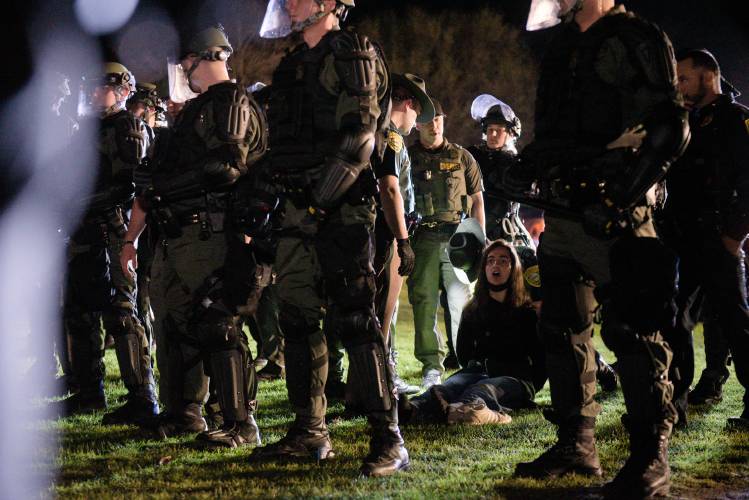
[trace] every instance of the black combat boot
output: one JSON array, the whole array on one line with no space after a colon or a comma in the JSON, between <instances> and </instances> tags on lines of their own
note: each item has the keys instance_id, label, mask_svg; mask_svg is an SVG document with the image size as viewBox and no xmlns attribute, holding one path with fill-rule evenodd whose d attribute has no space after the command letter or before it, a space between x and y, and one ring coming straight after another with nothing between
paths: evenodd
<instances>
[{"instance_id":1,"label":"black combat boot","mask_svg":"<svg viewBox=\"0 0 749 500\"><path fill-rule=\"evenodd\" d=\"M153 397L145 397L134 395L130 395L125 404L116 410L108 413L103 416L102 421L102 425L141 425L150 421L159 414L159 408Z\"/></svg>"},{"instance_id":2,"label":"black combat boot","mask_svg":"<svg viewBox=\"0 0 749 500\"><path fill-rule=\"evenodd\" d=\"M207 430L207 425L202 415L201 404L192 402L185 402L178 408L173 410L171 409L148 422L145 427L150 428L161 439L187 434L196 434Z\"/></svg>"},{"instance_id":3,"label":"black combat boot","mask_svg":"<svg viewBox=\"0 0 749 500\"><path fill-rule=\"evenodd\" d=\"M668 495L670 487L670 468L668 462L668 438L666 432L653 427L655 426L638 425L628 422L624 416L622 420L629 432L630 438L630 455L624 465L615 478L604 486L603 491L606 498L648 498Z\"/></svg>"},{"instance_id":4,"label":"black combat boot","mask_svg":"<svg viewBox=\"0 0 749 500\"><path fill-rule=\"evenodd\" d=\"M557 442L532 462L520 463L516 466L515 476L522 477L547 478L556 477L571 473L593 476L602 476L602 471L597 453L594 434L595 418L578 416L560 424L557 431Z\"/></svg>"},{"instance_id":5,"label":"black combat boot","mask_svg":"<svg viewBox=\"0 0 749 500\"><path fill-rule=\"evenodd\" d=\"M362 475L368 477L379 477L390 476L401 470L407 470L410 465L409 456L400 433L397 422L387 422L370 418L370 422L372 426L372 432L370 440L370 452L365 458L360 469Z\"/></svg>"},{"instance_id":6,"label":"black combat boot","mask_svg":"<svg viewBox=\"0 0 749 500\"><path fill-rule=\"evenodd\" d=\"M77 415L94 413L94 412L107 409L107 401L102 387L101 389L85 389L62 400L55 402L50 405L51 409L50 414L56 417L61 418Z\"/></svg>"},{"instance_id":7,"label":"black combat boot","mask_svg":"<svg viewBox=\"0 0 749 500\"><path fill-rule=\"evenodd\" d=\"M688 400L689 404L698 405L714 405L722 401L723 397L723 387L728 377L718 377L712 376L703 371L699 381L693 389L688 394Z\"/></svg>"},{"instance_id":8,"label":"black combat boot","mask_svg":"<svg viewBox=\"0 0 749 500\"><path fill-rule=\"evenodd\" d=\"M212 429L210 428L197 436L196 440L202 444L209 447L219 447L234 448L246 446L260 446L261 441L259 429L255 420L254 415L257 404L256 399L247 403L247 413L240 413L241 420L223 418L224 412L220 410L213 415L221 415L222 424L217 428ZM229 414L235 416L237 412L230 411Z\"/></svg>"},{"instance_id":9,"label":"black combat boot","mask_svg":"<svg viewBox=\"0 0 749 500\"><path fill-rule=\"evenodd\" d=\"M256 460L288 459L297 458L311 458L318 461L332 458L334 454L327 430L321 431L309 431L292 427L283 438L275 443L261 447L256 448L251 455L251 459Z\"/></svg>"},{"instance_id":10,"label":"black combat boot","mask_svg":"<svg viewBox=\"0 0 749 500\"><path fill-rule=\"evenodd\" d=\"M253 415L249 415L246 421L240 422L226 421L220 429L204 432L198 435L196 439L202 444L211 447L217 447L236 448L246 446L259 446L261 442L259 430Z\"/></svg>"},{"instance_id":11,"label":"black combat boot","mask_svg":"<svg viewBox=\"0 0 749 500\"><path fill-rule=\"evenodd\" d=\"M614 369L604 360L602 356L598 355L596 357L597 368L596 377L599 384L604 392L612 392L617 389L618 381L618 376Z\"/></svg>"}]
</instances>

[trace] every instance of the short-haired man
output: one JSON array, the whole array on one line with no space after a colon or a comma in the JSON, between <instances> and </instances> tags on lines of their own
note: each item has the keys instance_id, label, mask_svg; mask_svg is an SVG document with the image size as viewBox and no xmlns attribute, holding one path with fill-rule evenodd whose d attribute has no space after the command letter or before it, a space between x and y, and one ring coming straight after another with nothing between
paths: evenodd
<instances>
[{"instance_id":1,"label":"short-haired man","mask_svg":"<svg viewBox=\"0 0 749 500\"><path fill-rule=\"evenodd\" d=\"M462 309L470 297L470 287L458 279L447 253L447 244L463 218L469 216L476 218L484 230L483 182L480 169L472 155L464 148L447 140L444 135L445 114L440 103L434 98L435 116L431 121L417 125L420 135L419 142L411 147L412 172L416 210L423 218L414 236L415 268L408 282L409 300L413 308L415 328L415 356L422 364L423 381L422 386L426 389L441 382L446 352L441 333L437 329L437 312L441 287L445 289L450 315L452 337L457 336ZM451 342L456 345L454 337Z\"/></svg>"},{"instance_id":2,"label":"short-haired man","mask_svg":"<svg viewBox=\"0 0 749 500\"><path fill-rule=\"evenodd\" d=\"M668 196L663 215L662 233L667 243L680 257L680 280L677 301L678 312L675 326L666 331L665 337L675 352L672 371L678 370L680 377L674 379L674 401L681 419L686 423L687 401L700 403L720 401L723 385L729 374L726 365L729 347L734 363L738 380L746 389L749 385L749 311L746 298L746 282L742 244L749 230L749 109L735 101L732 94L722 92L720 67L714 56L705 49L686 50L677 56L679 89L690 112L691 141L684 155L674 166L668 175ZM691 336L703 302L715 320L704 330L706 367L699 382L692 393L687 394L694 375L694 353ZM744 395L744 414L730 422L749 425L749 394Z\"/></svg>"}]
</instances>

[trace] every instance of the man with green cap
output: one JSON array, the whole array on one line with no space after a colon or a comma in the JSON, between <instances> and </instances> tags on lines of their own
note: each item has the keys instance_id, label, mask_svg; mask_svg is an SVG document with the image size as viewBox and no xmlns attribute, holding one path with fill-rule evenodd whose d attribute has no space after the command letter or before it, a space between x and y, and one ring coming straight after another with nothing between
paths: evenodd
<instances>
[{"instance_id":1,"label":"man with green cap","mask_svg":"<svg viewBox=\"0 0 749 500\"><path fill-rule=\"evenodd\" d=\"M244 236L230 216L239 211L230 203L233 186L265 151L265 127L262 113L242 86L230 80L226 61L233 50L221 25L206 28L189 37L178 58L169 64L170 99L188 101L168 134L159 141L148 184L142 186L134 204L132 221L120 259L123 270L137 266L135 244L146 223L146 213L157 223L161 241L157 248L152 271L152 301L163 319L163 327L156 329L160 370L167 375L167 411L149 425L162 437L205 431L206 425L201 410L208 392L208 373L215 387L224 422L219 429L201 433L197 439L207 446L235 447L259 444L260 436L253 417L255 393L254 372L246 337L238 325L238 309L248 297L238 292L247 286L251 267Z\"/></svg>"},{"instance_id":2,"label":"man with green cap","mask_svg":"<svg viewBox=\"0 0 749 500\"><path fill-rule=\"evenodd\" d=\"M298 456L325 459L332 456L332 446L325 420L327 402L324 392L328 369L328 350L322 323L342 340L350 359L349 391L355 405L366 410L371 428L370 451L360 470L364 476L387 476L409 467L409 459L397 422L397 405L388 350L374 311L375 282L372 261L376 181L369 167L377 130L387 124L382 115L388 108L389 77L382 53L368 38L352 30L340 30L340 22L354 2L350 0L270 0L260 35L277 39L298 31L303 42L286 54L274 72L267 109L270 137L266 176L282 194L284 215L276 260L281 330L285 339L286 383L295 419L286 436L278 442L255 451L255 459L293 457Z\"/></svg>"},{"instance_id":3,"label":"man with green cap","mask_svg":"<svg viewBox=\"0 0 749 500\"><path fill-rule=\"evenodd\" d=\"M158 413L150 357L150 347L137 313L135 278L128 273L123 273L117 263L117 256L123 246L129 207L134 193L133 172L146 155L146 128L143 122L125 110L125 101L135 88L135 79L128 69L119 63L111 62L84 76L79 109L85 116L100 120L99 163L94 194L83 201L88 209L80 227L71 239L68 249L69 258L64 320L72 341L73 369L81 390L61 403L61 414L86 412L106 407L104 391L104 346L99 323L102 318L106 331L115 339L115 348L122 378L128 392L127 402L120 408L104 416L103 424L138 423Z\"/></svg>"},{"instance_id":4,"label":"man with green cap","mask_svg":"<svg viewBox=\"0 0 749 500\"><path fill-rule=\"evenodd\" d=\"M413 308L415 327L415 356L423 365L423 387L427 389L435 384L440 384L446 351L436 321L441 285L445 290L449 309L452 335L456 337L462 309L470 296L470 286L459 281L449 260L446 249L449 241L464 216L475 217L484 229L483 186L481 172L473 156L459 145L448 142L444 135L444 124L445 114L438 100L431 98L435 108L435 117L429 122L417 125L421 140L411 148L412 170L416 210L423 218L414 236L415 268L408 282L409 300Z\"/></svg>"}]
</instances>

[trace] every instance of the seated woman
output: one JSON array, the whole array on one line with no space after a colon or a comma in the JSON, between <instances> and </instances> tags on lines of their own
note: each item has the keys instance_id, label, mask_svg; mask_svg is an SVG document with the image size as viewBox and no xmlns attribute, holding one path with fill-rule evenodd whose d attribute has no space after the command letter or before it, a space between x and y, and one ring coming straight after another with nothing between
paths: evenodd
<instances>
[{"instance_id":1,"label":"seated woman","mask_svg":"<svg viewBox=\"0 0 749 500\"><path fill-rule=\"evenodd\" d=\"M481 261L481 269L473 298L466 306L462 316L457 339L457 354L463 369L448 378L443 384L434 386L428 391L410 400L403 398L399 406L400 421L416 423L464 423L478 425L493 423L509 423L512 419L507 413L508 409L533 406L535 392L542 387L546 380L542 348L537 338L536 327L537 316L525 287L522 269L517 253L511 245L498 239L485 248Z\"/></svg>"}]
</instances>

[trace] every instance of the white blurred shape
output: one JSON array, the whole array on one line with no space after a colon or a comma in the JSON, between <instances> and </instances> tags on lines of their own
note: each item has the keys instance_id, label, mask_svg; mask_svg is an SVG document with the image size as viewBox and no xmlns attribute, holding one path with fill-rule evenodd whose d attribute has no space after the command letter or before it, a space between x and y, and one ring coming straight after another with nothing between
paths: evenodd
<instances>
[{"instance_id":1,"label":"white blurred shape","mask_svg":"<svg viewBox=\"0 0 749 500\"><path fill-rule=\"evenodd\" d=\"M31 79L19 93L3 104L0 110L0 165L17 173L25 181L0 215L0 262L4 268L0 275L0 390L4 403L0 407L0 481L3 498L39 498L50 494L51 482L55 476L57 449L56 430L42 424L50 409L33 398L52 392L55 380L50 372L51 345L61 327L61 295L65 266L65 245L61 236L74 228L80 213L74 201L80 200L91 187L96 166L95 129L83 126L76 136L78 147L71 148L71 118L53 113L51 104L54 100L50 87L50 75L62 67L74 81L85 66L101 64L93 40L82 36L61 21L56 29L29 39L33 54L34 67Z\"/></svg>"},{"instance_id":2,"label":"white blurred shape","mask_svg":"<svg viewBox=\"0 0 749 500\"><path fill-rule=\"evenodd\" d=\"M117 30L127 22L133 14L138 4L138 0L75 0L74 9L77 17L82 27L89 33L95 35L101 35L113 32Z\"/></svg>"}]
</instances>

